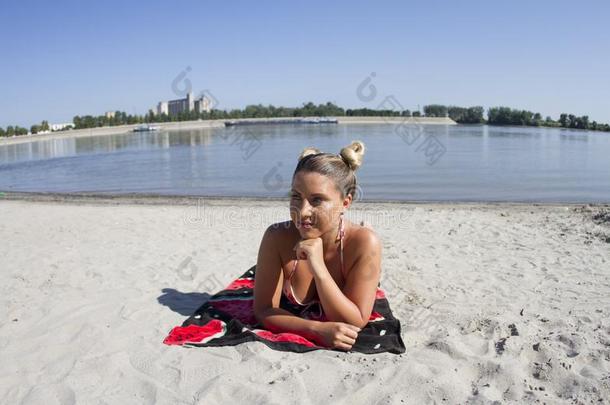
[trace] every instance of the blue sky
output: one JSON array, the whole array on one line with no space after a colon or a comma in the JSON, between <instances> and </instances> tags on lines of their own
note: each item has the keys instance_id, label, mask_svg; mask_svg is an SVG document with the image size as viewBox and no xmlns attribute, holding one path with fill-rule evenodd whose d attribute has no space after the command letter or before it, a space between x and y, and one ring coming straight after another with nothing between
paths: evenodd
<instances>
[{"instance_id":1,"label":"blue sky","mask_svg":"<svg viewBox=\"0 0 610 405\"><path fill-rule=\"evenodd\" d=\"M332 101L346 107L377 107L390 94L406 109L433 103L461 105L506 106L528 109L556 118L562 111L588 116L593 120L610 123L610 1L528 1L494 2L484 1L354 2L225 2L185 1L178 3L167 1L137 2L28 1L4 2L0 10L0 126L14 125L29 126L46 118L50 123L71 121L74 115L99 114L115 109L142 114L159 101L176 98L171 83L184 69L195 93L208 89L219 101L219 108L235 108L254 103L295 106L307 101L320 102ZM377 96L369 102L358 99L356 92L358 84L373 72Z\"/></svg>"}]
</instances>

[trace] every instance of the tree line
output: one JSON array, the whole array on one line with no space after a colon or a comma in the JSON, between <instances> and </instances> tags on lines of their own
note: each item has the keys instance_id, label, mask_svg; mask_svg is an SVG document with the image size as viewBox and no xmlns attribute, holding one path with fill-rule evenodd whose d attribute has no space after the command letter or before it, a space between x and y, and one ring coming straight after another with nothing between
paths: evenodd
<instances>
[{"instance_id":1,"label":"tree line","mask_svg":"<svg viewBox=\"0 0 610 405\"><path fill-rule=\"evenodd\" d=\"M484 108L480 106L468 107L448 106L436 104L424 106L424 115L427 117L448 117L459 123L468 124L479 124L485 122L484 115Z\"/></svg>"},{"instance_id":2,"label":"tree line","mask_svg":"<svg viewBox=\"0 0 610 405\"><path fill-rule=\"evenodd\" d=\"M488 110L488 118L487 123L490 125L510 125L533 126L558 127L567 128L593 130L610 132L610 125L603 123L598 123L595 121L590 121L588 116L577 116L573 114L562 113L558 120L554 120L549 116L543 119L540 113L535 113L531 111L525 110L512 109L508 107L495 107Z\"/></svg>"},{"instance_id":3,"label":"tree line","mask_svg":"<svg viewBox=\"0 0 610 405\"><path fill-rule=\"evenodd\" d=\"M7 136L21 135L25 135L29 133L35 134L39 132L45 131L49 131L49 126L48 121L42 121L41 124L36 124L31 126L29 132L28 129L23 127L17 126L9 126L5 129L0 126L0 137Z\"/></svg>"},{"instance_id":4,"label":"tree line","mask_svg":"<svg viewBox=\"0 0 610 405\"><path fill-rule=\"evenodd\" d=\"M299 107L278 107L271 105L249 105L242 109L223 110L215 109L208 112L186 111L175 115L161 114L155 114L151 109L146 115L128 114L119 110L112 114L95 116L89 115L73 117L73 129L81 129L133 124L172 122L179 121L225 119L327 116L389 116L418 117L422 116L420 111L359 108L355 109L345 109L330 102L316 105L312 102L308 102ZM487 118L485 119L485 109L480 106L465 107L431 104L423 107L423 116L428 117L448 117L461 124L515 125L524 126L539 126L584 129L603 131L610 131L610 125L588 120L588 116L579 116L565 113L561 114L558 120L553 120L550 116L543 119L540 113L506 107L492 107L487 110ZM17 126L9 126L5 129L0 127L0 136L24 135L28 133L28 129ZM42 121L41 125L32 125L29 132L36 133L49 130L49 125L47 121Z\"/></svg>"}]
</instances>

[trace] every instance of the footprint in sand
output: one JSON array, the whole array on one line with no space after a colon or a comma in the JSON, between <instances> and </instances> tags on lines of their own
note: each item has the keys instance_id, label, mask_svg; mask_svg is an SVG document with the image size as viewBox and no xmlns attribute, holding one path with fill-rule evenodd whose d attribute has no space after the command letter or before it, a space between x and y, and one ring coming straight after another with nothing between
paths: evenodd
<instances>
[{"instance_id":1,"label":"footprint in sand","mask_svg":"<svg viewBox=\"0 0 610 405\"><path fill-rule=\"evenodd\" d=\"M287 360L282 360L271 364L270 370L275 371L270 373L270 375L265 375L268 380L268 384L273 384L277 382L281 382L285 381L294 376L305 372L312 367L308 364L300 364L296 367L287 369L285 365L287 364Z\"/></svg>"},{"instance_id":2,"label":"footprint in sand","mask_svg":"<svg viewBox=\"0 0 610 405\"><path fill-rule=\"evenodd\" d=\"M113 392L109 393L105 393L104 402L108 404L123 403L127 397L132 398L133 403L143 403L152 404L157 403L157 388L156 384L128 375L123 375L117 383Z\"/></svg>"},{"instance_id":3,"label":"footprint in sand","mask_svg":"<svg viewBox=\"0 0 610 405\"><path fill-rule=\"evenodd\" d=\"M563 348L567 357L572 358L578 356L582 350L582 346L581 342L576 341L578 340L582 341L581 337L570 337L564 334L561 334L556 337L556 339L563 344Z\"/></svg>"},{"instance_id":4,"label":"footprint in sand","mask_svg":"<svg viewBox=\"0 0 610 405\"><path fill-rule=\"evenodd\" d=\"M180 384L182 376L181 369L165 364L159 364L159 354L153 350L139 349L129 353L129 363L133 370L139 372L144 379L143 382L147 382L151 379L153 386L160 386L172 389Z\"/></svg>"},{"instance_id":5,"label":"footprint in sand","mask_svg":"<svg viewBox=\"0 0 610 405\"><path fill-rule=\"evenodd\" d=\"M466 358L463 353L458 350L451 344L445 341L440 340L438 341L434 341L427 344L427 348L440 351L448 355L453 359L460 359L462 360Z\"/></svg>"},{"instance_id":6,"label":"footprint in sand","mask_svg":"<svg viewBox=\"0 0 610 405\"><path fill-rule=\"evenodd\" d=\"M64 384L54 384L48 385L44 384L40 384L31 389L24 397L21 401L22 404L31 404L52 405L56 404L67 405L71 405L76 403L75 398L75 393L71 388Z\"/></svg>"}]
</instances>

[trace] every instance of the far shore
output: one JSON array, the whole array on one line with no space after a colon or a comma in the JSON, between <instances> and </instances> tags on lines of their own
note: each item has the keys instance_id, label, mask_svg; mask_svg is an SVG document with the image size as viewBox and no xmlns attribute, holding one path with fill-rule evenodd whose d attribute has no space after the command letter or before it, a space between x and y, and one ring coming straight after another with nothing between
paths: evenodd
<instances>
[{"instance_id":1,"label":"far shore","mask_svg":"<svg viewBox=\"0 0 610 405\"><path fill-rule=\"evenodd\" d=\"M142 124L113 126L61 131L42 134L37 134L0 138L0 145L17 144L35 141L40 141L67 138L75 138L95 136L115 135L132 133L133 129ZM395 124L430 125L458 125L455 121L447 117L382 117L367 116L363 117L336 117L339 125L344 124ZM217 120L204 120L152 123L151 124L159 127L161 131L194 130L208 128L217 128L224 127L225 121L240 121L243 119L219 119ZM248 118L247 121L257 121L290 119L299 117L278 118Z\"/></svg>"}]
</instances>

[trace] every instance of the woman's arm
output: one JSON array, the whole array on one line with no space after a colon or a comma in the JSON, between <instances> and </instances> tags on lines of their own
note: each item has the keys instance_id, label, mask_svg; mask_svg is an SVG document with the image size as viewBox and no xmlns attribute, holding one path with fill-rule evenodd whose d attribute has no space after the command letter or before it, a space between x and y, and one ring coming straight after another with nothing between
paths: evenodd
<instances>
[{"instance_id":1,"label":"woman's arm","mask_svg":"<svg viewBox=\"0 0 610 405\"><path fill-rule=\"evenodd\" d=\"M258 256L255 276L254 299L254 314L257 320L267 329L274 332L290 332L297 333L307 338L315 339L318 335L317 328L320 322L298 317L279 307L283 283L283 275L281 259L278 248L280 242L279 238L281 230L278 226L271 225L265 232L260 245Z\"/></svg>"},{"instance_id":2,"label":"woman's arm","mask_svg":"<svg viewBox=\"0 0 610 405\"><path fill-rule=\"evenodd\" d=\"M352 267L348 274L343 291L339 288L322 261L311 265L319 298L327 318L332 321L343 322L362 328L368 323L373 308L381 271L381 257L382 245L374 231L367 229L360 231L358 236L353 239L352 250L358 254Z\"/></svg>"},{"instance_id":3,"label":"woman's arm","mask_svg":"<svg viewBox=\"0 0 610 405\"><path fill-rule=\"evenodd\" d=\"M257 320L267 329L274 332L289 332L296 333L324 346L346 350L350 350L357 338L360 328L351 324L340 322L322 322L301 318L279 307L283 283L283 275L281 259L277 248L281 236L279 227L271 225L266 231L260 245L255 276L254 299L254 313Z\"/></svg>"}]
</instances>

